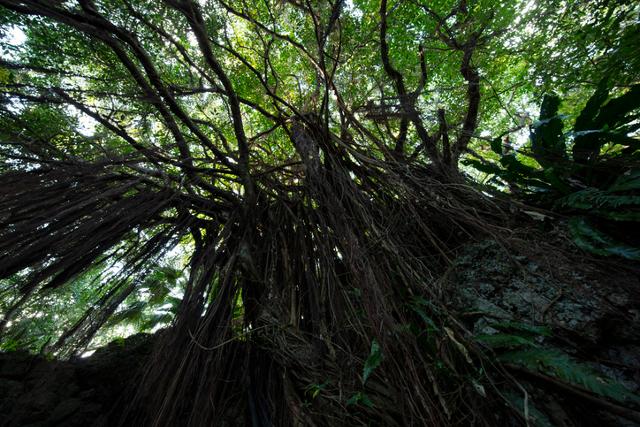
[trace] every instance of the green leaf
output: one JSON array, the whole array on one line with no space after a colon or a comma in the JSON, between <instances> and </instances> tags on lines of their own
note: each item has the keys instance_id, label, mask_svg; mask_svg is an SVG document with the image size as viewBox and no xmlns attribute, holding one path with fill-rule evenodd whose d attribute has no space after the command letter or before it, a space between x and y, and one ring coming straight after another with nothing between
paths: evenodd
<instances>
[{"instance_id":1,"label":"green leaf","mask_svg":"<svg viewBox=\"0 0 640 427\"><path fill-rule=\"evenodd\" d=\"M365 362L363 370L363 385L375 369L379 366L383 359L380 347L377 341L374 339L371 344L370 354L369 355Z\"/></svg>"},{"instance_id":2,"label":"green leaf","mask_svg":"<svg viewBox=\"0 0 640 427\"><path fill-rule=\"evenodd\" d=\"M527 323L511 321L500 321L498 322L491 322L490 325L492 327L504 331L517 331L521 333L523 332L529 335L540 336L551 336L551 330L547 326L543 326L533 325Z\"/></svg>"},{"instance_id":3,"label":"green leaf","mask_svg":"<svg viewBox=\"0 0 640 427\"><path fill-rule=\"evenodd\" d=\"M416 297L410 305L411 309L417 314L418 314L423 321L427 324L429 330L438 331L439 329L432 318L426 312L425 308L431 308L431 306L425 299L420 297Z\"/></svg>"},{"instance_id":4,"label":"green leaf","mask_svg":"<svg viewBox=\"0 0 640 427\"><path fill-rule=\"evenodd\" d=\"M573 129L575 133L578 132L593 128L594 126L596 116L600 110L601 105L605 102L609 94L609 87L608 78L606 77L600 81L596 90L589 99L577 118Z\"/></svg>"},{"instance_id":5,"label":"green leaf","mask_svg":"<svg viewBox=\"0 0 640 427\"><path fill-rule=\"evenodd\" d=\"M562 130L563 128L562 118L558 115L558 110L560 103L560 98L555 94L551 93L544 96L540 112L540 118L532 127L532 131L530 136L533 155L541 165L549 167L554 165L567 158L564 137Z\"/></svg>"},{"instance_id":6,"label":"green leaf","mask_svg":"<svg viewBox=\"0 0 640 427\"><path fill-rule=\"evenodd\" d=\"M601 83L576 120L573 132L576 136L574 140L573 153L575 160L583 163L595 159L599 152L601 147L609 141L632 147L638 147L638 139L625 134L630 130L620 127L637 120L633 117L628 117L629 113L640 108L640 85L634 85L624 94L605 103L609 93L606 78Z\"/></svg>"},{"instance_id":7,"label":"green leaf","mask_svg":"<svg viewBox=\"0 0 640 427\"><path fill-rule=\"evenodd\" d=\"M597 154L601 145L597 134L593 134L589 129L597 129L596 122L596 117L600 110L601 106L606 100L609 94L609 89L608 80L606 77L600 81L597 89L589 99L577 118L573 130L575 136L572 150L574 159L579 162L585 162Z\"/></svg>"},{"instance_id":8,"label":"green leaf","mask_svg":"<svg viewBox=\"0 0 640 427\"><path fill-rule=\"evenodd\" d=\"M146 306L146 303L142 301L136 301L128 307L116 313L111 316L107 323L109 326L113 326L123 322L128 323L134 323L141 319L141 317Z\"/></svg>"},{"instance_id":9,"label":"green leaf","mask_svg":"<svg viewBox=\"0 0 640 427\"><path fill-rule=\"evenodd\" d=\"M586 365L576 361L563 352L555 349L547 349L538 348L534 349L519 350L503 354L497 357L501 362L518 364L532 371L540 371L600 395L622 402L631 402L640 403L640 398L621 385L598 373Z\"/></svg>"},{"instance_id":10,"label":"green leaf","mask_svg":"<svg viewBox=\"0 0 640 427\"><path fill-rule=\"evenodd\" d=\"M636 169L633 169L619 176L613 184L609 187L608 191L613 192L619 192L631 190L640 190L640 168Z\"/></svg>"},{"instance_id":11,"label":"green leaf","mask_svg":"<svg viewBox=\"0 0 640 427\"><path fill-rule=\"evenodd\" d=\"M320 384L315 383L310 385L306 388L306 392L310 394L313 399L315 399L320 393L323 390L329 385L330 381L325 381L324 383Z\"/></svg>"},{"instance_id":12,"label":"green leaf","mask_svg":"<svg viewBox=\"0 0 640 427\"><path fill-rule=\"evenodd\" d=\"M356 405L360 400L360 392L355 394L348 399L346 403L347 406Z\"/></svg>"},{"instance_id":13,"label":"green leaf","mask_svg":"<svg viewBox=\"0 0 640 427\"><path fill-rule=\"evenodd\" d=\"M536 347L536 343L528 339L518 335L502 334L482 334L475 337L476 340L487 345L488 346L495 349L502 348Z\"/></svg>"},{"instance_id":14,"label":"green leaf","mask_svg":"<svg viewBox=\"0 0 640 427\"><path fill-rule=\"evenodd\" d=\"M587 188L587 189L576 192L560 199L555 204L559 207L563 207L586 210L591 210L595 208L603 208L616 209L622 207L640 207L640 196L628 195L621 195L613 194L608 191L604 191L593 188Z\"/></svg>"},{"instance_id":15,"label":"green leaf","mask_svg":"<svg viewBox=\"0 0 640 427\"><path fill-rule=\"evenodd\" d=\"M640 248L630 246L617 241L603 232L595 228L583 217L573 217L569 222L569 229L572 235L574 242L581 248L592 253L605 256L616 255L627 259L640 260Z\"/></svg>"},{"instance_id":16,"label":"green leaf","mask_svg":"<svg viewBox=\"0 0 640 427\"><path fill-rule=\"evenodd\" d=\"M504 154L503 153L503 150L502 139L500 137L493 139L491 142L491 149L496 153L500 155Z\"/></svg>"},{"instance_id":17,"label":"green leaf","mask_svg":"<svg viewBox=\"0 0 640 427\"><path fill-rule=\"evenodd\" d=\"M483 173L501 175L504 173L504 170L494 163L482 162L476 159L471 159L468 158L461 160L461 163L466 166L470 166L474 168Z\"/></svg>"},{"instance_id":18,"label":"green leaf","mask_svg":"<svg viewBox=\"0 0 640 427\"><path fill-rule=\"evenodd\" d=\"M351 397L351 398L347 400L346 404L347 406L356 405L360 403L361 403L370 408L374 407L373 403L367 395L363 392L359 392L355 394Z\"/></svg>"}]
</instances>

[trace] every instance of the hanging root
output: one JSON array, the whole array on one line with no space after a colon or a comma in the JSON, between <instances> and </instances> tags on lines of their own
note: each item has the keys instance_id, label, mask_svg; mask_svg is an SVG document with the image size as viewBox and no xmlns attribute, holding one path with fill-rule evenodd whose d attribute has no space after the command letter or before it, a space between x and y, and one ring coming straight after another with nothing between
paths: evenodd
<instances>
[{"instance_id":1,"label":"hanging root","mask_svg":"<svg viewBox=\"0 0 640 427\"><path fill-rule=\"evenodd\" d=\"M232 425L248 423L255 425L439 425L468 424L480 397L468 379L474 369L476 353L465 341L464 330L449 318L437 286L438 277L446 269L456 247L479 233L495 233L502 214L493 203L468 186L459 183L443 184L430 178L424 169L412 168L396 171L391 167L370 166L362 180L347 171L341 158L325 155L322 166L317 156L307 155L305 190L302 194L273 189L277 197L261 197L248 217L238 210L220 230L208 230L192 260L190 280L183 304L172 328L165 333L123 422L157 425ZM475 419L477 423L491 424L491 420Z\"/></svg>"},{"instance_id":2,"label":"hanging root","mask_svg":"<svg viewBox=\"0 0 640 427\"><path fill-rule=\"evenodd\" d=\"M11 172L0 175L0 280L21 273L20 286L12 303L0 321L0 331L22 307L40 294L60 287L94 267L119 260L123 266L117 278L106 285L95 304L100 310L89 309L49 350L66 356L80 352L114 311L135 288L137 279L131 277L135 272L139 278L143 275L149 262L165 251L193 223L187 216L181 215L168 222L161 214L173 206L177 196L176 192L151 186L139 178L98 165L66 164L53 167L44 167L24 172ZM145 230L151 237L141 236Z\"/></svg>"}]
</instances>

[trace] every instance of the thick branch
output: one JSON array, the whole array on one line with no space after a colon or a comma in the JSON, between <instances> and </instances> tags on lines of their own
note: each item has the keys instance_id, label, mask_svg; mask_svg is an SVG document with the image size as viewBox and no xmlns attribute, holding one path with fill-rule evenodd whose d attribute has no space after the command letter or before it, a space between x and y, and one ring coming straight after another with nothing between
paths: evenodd
<instances>
[{"instance_id":1,"label":"thick branch","mask_svg":"<svg viewBox=\"0 0 640 427\"><path fill-rule=\"evenodd\" d=\"M464 55L460 71L462 75L467 82L467 98L468 106L461 133L457 140L452 152L452 160L457 163L459 156L466 148L476 129L481 95L480 94L480 77L478 71L471 63L472 55L476 46L477 35L474 35L465 46L463 51Z\"/></svg>"},{"instance_id":2,"label":"thick branch","mask_svg":"<svg viewBox=\"0 0 640 427\"><path fill-rule=\"evenodd\" d=\"M200 49L206 62L212 69L224 87L229 103L231 110L234 132L237 140L240 156L240 172L243 179L247 197L251 200L255 197L255 192L254 185L249 174L249 149L247 140L244 129L239 99L228 76L214 55L205 29L204 20L198 7L193 1L186 1L182 2L173 0L166 0L167 4L182 12L188 21L196 37Z\"/></svg>"}]
</instances>

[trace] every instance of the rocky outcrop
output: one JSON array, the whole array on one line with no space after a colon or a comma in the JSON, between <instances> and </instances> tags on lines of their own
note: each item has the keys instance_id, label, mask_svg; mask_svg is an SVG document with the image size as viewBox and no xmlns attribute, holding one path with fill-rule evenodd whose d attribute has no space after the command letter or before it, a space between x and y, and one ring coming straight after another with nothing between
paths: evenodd
<instances>
[{"instance_id":1,"label":"rocky outcrop","mask_svg":"<svg viewBox=\"0 0 640 427\"><path fill-rule=\"evenodd\" d=\"M562 384L554 383L558 377L551 374L553 366L538 370L530 366L525 370L513 372L530 391L529 402L545 412L551 424L563 426L604 425L638 426L640 421L637 400L628 408L618 410L626 417L612 416L606 404L623 398L624 389L638 396L640 391L640 278L637 265L610 260L590 259L553 235L523 240L521 245L510 243L510 250L492 239L467 246L459 255L449 276L451 307L465 323L473 337L484 337L484 342L499 343L500 347L495 353L510 351L508 337L495 324L523 324L526 338L532 338L525 328L544 328L548 333L535 337L536 348L541 352L547 350L560 354L557 361L571 360L585 372L593 372L592 380L621 385L619 396L591 396L598 399L590 401L561 388ZM598 401L603 402L601 406L592 404ZM499 342L501 333L506 340Z\"/></svg>"},{"instance_id":2,"label":"rocky outcrop","mask_svg":"<svg viewBox=\"0 0 640 427\"><path fill-rule=\"evenodd\" d=\"M105 427L113 425L116 417L113 410L124 402L123 398L140 368L146 361L152 348L153 336L139 333L124 340L115 341L96 351L91 357L74 359L69 361L52 360L24 352L15 352L0 354L0 427Z\"/></svg>"}]
</instances>

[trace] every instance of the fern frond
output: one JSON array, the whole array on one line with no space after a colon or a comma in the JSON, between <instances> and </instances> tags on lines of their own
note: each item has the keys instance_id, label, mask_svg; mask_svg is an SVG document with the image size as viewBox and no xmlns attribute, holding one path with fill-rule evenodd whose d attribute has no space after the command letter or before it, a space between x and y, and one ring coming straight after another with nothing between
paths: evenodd
<instances>
[{"instance_id":1,"label":"fern frond","mask_svg":"<svg viewBox=\"0 0 640 427\"><path fill-rule=\"evenodd\" d=\"M553 376L568 383L576 385L599 395L607 397L617 401L626 403L631 402L640 403L640 398L621 385L599 374L586 365L576 361L560 350L543 348L534 348L530 349L511 351L498 356L499 361L516 364L524 367L532 371L539 371Z\"/></svg>"},{"instance_id":2,"label":"fern frond","mask_svg":"<svg viewBox=\"0 0 640 427\"><path fill-rule=\"evenodd\" d=\"M522 336L506 334L482 334L475 337L477 341L481 342L494 349L507 348L535 347L536 343Z\"/></svg>"},{"instance_id":3,"label":"fern frond","mask_svg":"<svg viewBox=\"0 0 640 427\"><path fill-rule=\"evenodd\" d=\"M588 221L583 217L574 217L569 222L569 228L575 244L584 250L603 256L615 255L634 260L640 260L640 248L629 246L617 241L608 235L590 225Z\"/></svg>"}]
</instances>

